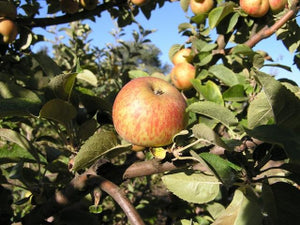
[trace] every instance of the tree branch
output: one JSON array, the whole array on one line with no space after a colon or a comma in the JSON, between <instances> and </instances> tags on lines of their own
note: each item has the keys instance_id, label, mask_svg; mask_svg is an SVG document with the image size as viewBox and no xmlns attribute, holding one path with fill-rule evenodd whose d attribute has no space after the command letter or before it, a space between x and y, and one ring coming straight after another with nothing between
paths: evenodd
<instances>
[{"instance_id":1,"label":"tree branch","mask_svg":"<svg viewBox=\"0 0 300 225\"><path fill-rule=\"evenodd\" d=\"M49 18L28 18L30 17L22 18L18 18L17 17L16 22L21 25L33 28L34 27L44 27L48 26L61 24L89 18L95 16L100 16L103 11L116 7L124 6L128 2L125 0L117 0L119 1L115 1L105 2L94 9L92 10L85 10L72 14L66 14L62 16L60 16Z\"/></svg>"}]
</instances>

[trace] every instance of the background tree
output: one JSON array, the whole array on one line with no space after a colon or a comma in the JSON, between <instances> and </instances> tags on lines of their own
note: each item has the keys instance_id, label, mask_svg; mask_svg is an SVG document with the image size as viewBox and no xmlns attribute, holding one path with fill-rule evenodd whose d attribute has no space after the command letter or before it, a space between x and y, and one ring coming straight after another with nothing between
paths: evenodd
<instances>
[{"instance_id":1,"label":"background tree","mask_svg":"<svg viewBox=\"0 0 300 225\"><path fill-rule=\"evenodd\" d=\"M299 0L288 1L280 11L265 10L263 15L251 14L241 1L217 1L205 12L197 13L187 22L179 25L180 34L186 36L186 43L174 43L169 53L171 59L182 48L191 48L187 63L195 68L195 79L190 80L192 87L187 90L181 90L187 101L188 124L186 129L175 135L172 144L156 148L148 147L139 152L132 151L136 147L122 139L115 131L111 118L112 105L116 95L124 85L132 79L143 76L156 76L171 82L167 67L158 60L159 51L148 38L152 31L146 30L140 24L137 31L133 31L134 42L127 42L120 39L124 26L135 23L135 16L142 12L149 19L152 11L164 6L164 0L135 3L121 0L103 2L67 0L50 0L46 2L47 11L44 15L39 1L2 1L0 3L0 118L0 169L1 224L19 223L26 224L192 224L295 224L299 219L299 164L300 158L299 125L299 87L287 79L280 80L260 71L263 66L276 66L290 70L287 66L267 63L268 53L252 50L256 44L276 33L277 37L287 49L295 54L294 61L299 67L299 27L296 20L299 9ZM99 49L90 45L89 34L94 31L79 20L96 18L104 11L109 12L120 28L114 35L118 44ZM53 56L49 56L46 51L32 52L30 47L44 38L31 30L35 27L45 27L62 23L69 24L63 29L69 37L67 43L58 42L53 45ZM185 12L190 6L190 0L180 0L181 7ZM6 30L3 21L9 19L10 29ZM209 34L216 30L216 40ZM154 72L165 72L165 76ZM15 37L16 25L18 33Z\"/></svg>"}]
</instances>

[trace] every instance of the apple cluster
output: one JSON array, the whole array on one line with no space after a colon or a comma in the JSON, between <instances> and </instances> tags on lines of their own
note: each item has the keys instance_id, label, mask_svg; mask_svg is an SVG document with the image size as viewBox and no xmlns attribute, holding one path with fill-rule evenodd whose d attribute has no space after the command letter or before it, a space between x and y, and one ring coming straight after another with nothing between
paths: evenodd
<instances>
[{"instance_id":1,"label":"apple cluster","mask_svg":"<svg viewBox=\"0 0 300 225\"><path fill-rule=\"evenodd\" d=\"M240 5L241 9L245 12L250 16L255 17L257 18L262 17L268 13L268 12L270 8L273 13L277 13L283 10L287 4L288 3L287 0L240 0Z\"/></svg>"},{"instance_id":2,"label":"apple cluster","mask_svg":"<svg viewBox=\"0 0 300 225\"><path fill-rule=\"evenodd\" d=\"M7 44L11 43L15 40L18 33L18 29L17 25L14 21L16 18L17 14L17 10L15 6L12 2L8 1L0 1L0 44Z\"/></svg>"},{"instance_id":3,"label":"apple cluster","mask_svg":"<svg viewBox=\"0 0 300 225\"><path fill-rule=\"evenodd\" d=\"M182 48L174 54L172 58L172 62L174 66L171 71L170 76L171 76L171 80L175 87L181 90L187 90L191 88L192 86L191 79L194 79L196 75L196 70L194 66L191 63L193 59L192 52L190 48Z\"/></svg>"}]
</instances>

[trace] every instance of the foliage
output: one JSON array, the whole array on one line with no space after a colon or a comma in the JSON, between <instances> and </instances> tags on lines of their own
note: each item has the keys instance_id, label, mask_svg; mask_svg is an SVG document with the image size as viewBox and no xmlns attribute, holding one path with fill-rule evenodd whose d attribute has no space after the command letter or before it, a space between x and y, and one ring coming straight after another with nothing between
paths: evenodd
<instances>
[{"instance_id":1,"label":"foliage","mask_svg":"<svg viewBox=\"0 0 300 225\"><path fill-rule=\"evenodd\" d=\"M288 79L278 80L260 70L264 66L276 66L290 70L286 65L269 64L267 52L252 50L257 43L275 33L279 42L295 55L294 62L299 67L299 28L296 19L300 4L297 0L291 1L282 12L274 13L270 11L263 18L253 18L244 13L236 1L217 1L215 7L209 13L192 16L186 23L179 24L179 33L187 38L186 43L175 43L169 52L170 58L181 48L188 47L192 49L193 63L197 70L196 78L191 81L194 88L181 92L187 98L188 127L174 136L172 145L146 149L140 152L131 151L132 145L121 139L115 132L111 118L112 104L117 93L129 80L142 76L157 76L169 81L169 65L162 65L158 57L160 50L153 45L148 37L154 31L146 30L134 19L141 12L150 20L152 11L164 6L165 0L156 0L139 7L125 1L107 1L99 3L94 9L88 10L82 7L72 15L61 10L60 1L49 0L42 6L37 0L27 1L11 1L18 9L17 23L19 27L19 36L12 44L0 44L0 197L0 224L9 224L20 221L24 224L42 224L46 223L57 224L143 224L139 217L147 224L240 224L294 224L299 218L300 117L300 88ZM93 32L89 26L79 20L88 18L93 20L107 10L120 28L112 34L116 40L117 45L109 44L102 50L92 45L88 35ZM68 44L58 41L53 44L53 57L43 51L32 53L31 46L45 38L31 31L35 27L42 27L70 22L63 30L68 36ZM138 24L138 31L132 31L133 42L121 40L123 33L122 27L133 23ZM189 0L180 0L182 10L188 11ZM37 17L42 11L42 7L46 7L48 16ZM211 35L215 30L218 36L214 41Z\"/></svg>"}]
</instances>

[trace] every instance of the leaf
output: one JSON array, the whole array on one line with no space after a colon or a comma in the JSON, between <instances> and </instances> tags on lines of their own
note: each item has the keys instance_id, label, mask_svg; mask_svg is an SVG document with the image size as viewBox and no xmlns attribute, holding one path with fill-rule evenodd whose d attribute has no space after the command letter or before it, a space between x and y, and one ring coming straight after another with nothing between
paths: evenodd
<instances>
[{"instance_id":1,"label":"leaf","mask_svg":"<svg viewBox=\"0 0 300 225\"><path fill-rule=\"evenodd\" d=\"M262 220L263 218L260 209L259 205L254 201L249 199L245 196L241 190L237 189L234 194L233 198L230 204L218 217L212 224L213 225L243 225L262 224Z\"/></svg>"},{"instance_id":2,"label":"leaf","mask_svg":"<svg viewBox=\"0 0 300 225\"><path fill-rule=\"evenodd\" d=\"M200 101L193 103L187 107L187 111L193 112L196 113L207 116L207 117L212 118L225 125L225 126L229 128L231 126L236 125L238 121L237 119L231 111L225 107L220 105L213 102L205 101L202 102Z\"/></svg>"},{"instance_id":3,"label":"leaf","mask_svg":"<svg viewBox=\"0 0 300 225\"><path fill-rule=\"evenodd\" d=\"M7 99L0 99L0 119L1 117L14 116L23 116L38 115L39 112L41 107L41 102L33 101L23 98L11 98Z\"/></svg>"},{"instance_id":4,"label":"leaf","mask_svg":"<svg viewBox=\"0 0 300 225\"><path fill-rule=\"evenodd\" d=\"M149 76L149 74L141 70L130 70L129 72L129 76L132 80L133 79L141 77L145 77Z\"/></svg>"},{"instance_id":5,"label":"leaf","mask_svg":"<svg viewBox=\"0 0 300 225\"><path fill-rule=\"evenodd\" d=\"M190 0L180 0L180 5L183 11L186 12L188 11Z\"/></svg>"},{"instance_id":6,"label":"leaf","mask_svg":"<svg viewBox=\"0 0 300 225\"><path fill-rule=\"evenodd\" d=\"M264 92L260 92L250 104L248 110L247 114L248 124L248 129L252 129L257 126L266 124L274 117L273 113L272 108Z\"/></svg>"},{"instance_id":7,"label":"leaf","mask_svg":"<svg viewBox=\"0 0 300 225\"><path fill-rule=\"evenodd\" d=\"M211 67L210 66L209 72L219 79L225 84L229 86L233 86L239 84L238 78L237 78L236 74L229 69L223 65L215 65Z\"/></svg>"},{"instance_id":8,"label":"leaf","mask_svg":"<svg viewBox=\"0 0 300 225\"><path fill-rule=\"evenodd\" d=\"M244 101L248 100L248 97L245 96L244 88L243 85L240 84L232 86L226 90L223 94L223 99L227 101Z\"/></svg>"},{"instance_id":9,"label":"leaf","mask_svg":"<svg viewBox=\"0 0 300 225\"><path fill-rule=\"evenodd\" d=\"M0 154L0 164L16 162L18 162L21 160L23 160L25 162L31 162L31 163L35 162L35 158L26 150L20 146L16 144L15 144L11 146L7 145L1 147Z\"/></svg>"},{"instance_id":10,"label":"leaf","mask_svg":"<svg viewBox=\"0 0 300 225\"><path fill-rule=\"evenodd\" d=\"M167 150L163 149L165 148L159 147L155 147L157 148L152 148L150 149L153 156L158 159L164 159L166 156Z\"/></svg>"},{"instance_id":11,"label":"leaf","mask_svg":"<svg viewBox=\"0 0 300 225\"><path fill-rule=\"evenodd\" d=\"M77 79L80 79L86 82L95 87L97 87L98 83L96 75L91 71L87 69L83 69L82 71L77 74Z\"/></svg>"},{"instance_id":12,"label":"leaf","mask_svg":"<svg viewBox=\"0 0 300 225\"><path fill-rule=\"evenodd\" d=\"M114 132L108 131L103 131L101 132L96 133L87 140L81 147L77 155L75 156L73 170L76 171L83 169L89 166L106 152L110 149L117 146L118 142L118 140Z\"/></svg>"},{"instance_id":13,"label":"leaf","mask_svg":"<svg viewBox=\"0 0 300 225\"><path fill-rule=\"evenodd\" d=\"M64 125L65 125L77 116L77 112L74 106L70 103L60 99L52 99L43 105L42 109L40 111L39 117L53 120Z\"/></svg>"},{"instance_id":14,"label":"leaf","mask_svg":"<svg viewBox=\"0 0 300 225\"><path fill-rule=\"evenodd\" d=\"M213 203L209 203L206 207L206 209L215 220L225 209L225 207L221 204L217 202L211 202Z\"/></svg>"},{"instance_id":15,"label":"leaf","mask_svg":"<svg viewBox=\"0 0 300 225\"><path fill-rule=\"evenodd\" d=\"M263 90L267 98L270 105L271 105L275 120L276 124L286 127L291 128L298 132L300 131L300 100L297 96L278 81L272 77L266 74L258 71L256 77L260 83L263 87Z\"/></svg>"},{"instance_id":16,"label":"leaf","mask_svg":"<svg viewBox=\"0 0 300 225\"><path fill-rule=\"evenodd\" d=\"M18 145L22 148L27 150L36 160L38 162L40 162L40 159L37 151L25 137L19 133L13 130L4 128L0 128L0 136L10 142L14 143Z\"/></svg>"},{"instance_id":17,"label":"leaf","mask_svg":"<svg viewBox=\"0 0 300 225\"><path fill-rule=\"evenodd\" d=\"M258 139L264 142L276 144L282 146L290 159L290 161L295 163L300 164L300 143L299 134L294 132L290 129L278 126L279 125L262 125L251 130L245 129L246 133L250 136Z\"/></svg>"},{"instance_id":18,"label":"leaf","mask_svg":"<svg viewBox=\"0 0 300 225\"><path fill-rule=\"evenodd\" d=\"M228 147L217 134L211 128L206 125L202 123L198 123L200 124L197 124L192 127L192 131L194 135L197 139L204 139L209 141L209 142L221 147L228 149Z\"/></svg>"},{"instance_id":19,"label":"leaf","mask_svg":"<svg viewBox=\"0 0 300 225\"><path fill-rule=\"evenodd\" d=\"M236 179L236 174L234 170L239 171L241 170L241 168L227 160L224 159L217 155L206 152L198 154L202 158L203 158L210 167L215 174L225 186L230 187Z\"/></svg>"},{"instance_id":20,"label":"leaf","mask_svg":"<svg viewBox=\"0 0 300 225\"><path fill-rule=\"evenodd\" d=\"M212 29L216 27L226 16L233 12L234 3L232 2L226 2L224 5L217 7L214 8L210 11L208 16L210 29Z\"/></svg>"},{"instance_id":21,"label":"leaf","mask_svg":"<svg viewBox=\"0 0 300 225\"><path fill-rule=\"evenodd\" d=\"M219 86L218 86L213 82L209 80L210 81L207 81L205 85L201 85L201 84L200 80L194 79L190 81L191 82L196 90L201 94L202 94L205 99L219 104L222 105L224 104L221 92L220 91Z\"/></svg>"},{"instance_id":22,"label":"leaf","mask_svg":"<svg viewBox=\"0 0 300 225\"><path fill-rule=\"evenodd\" d=\"M51 79L48 85L48 86L53 92L57 98L60 98L64 100L69 100L70 97L72 92L75 81L77 74L78 73L71 73L67 74L62 74L58 75Z\"/></svg>"},{"instance_id":23,"label":"leaf","mask_svg":"<svg viewBox=\"0 0 300 225\"><path fill-rule=\"evenodd\" d=\"M33 54L34 59L38 62L42 69L48 77L53 77L57 75L62 74L62 72L58 65L53 61L53 59L48 56L44 54Z\"/></svg>"},{"instance_id":24,"label":"leaf","mask_svg":"<svg viewBox=\"0 0 300 225\"><path fill-rule=\"evenodd\" d=\"M220 184L216 177L212 176L207 176L209 175L195 173L189 174L182 172L167 174L162 177L162 180L165 186L178 197L184 200L192 203L196 203L200 204L209 202L215 199L219 192L219 186Z\"/></svg>"}]
</instances>

